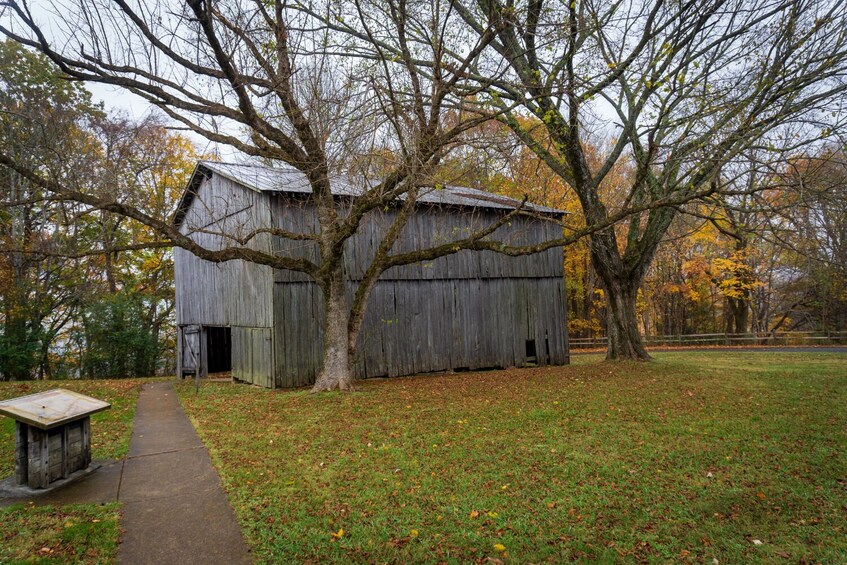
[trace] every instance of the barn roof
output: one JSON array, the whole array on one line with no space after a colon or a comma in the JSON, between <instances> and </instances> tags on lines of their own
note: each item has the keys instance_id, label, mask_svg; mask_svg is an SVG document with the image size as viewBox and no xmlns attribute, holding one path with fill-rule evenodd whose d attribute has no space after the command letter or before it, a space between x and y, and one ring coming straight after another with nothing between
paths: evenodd
<instances>
[{"instance_id":1,"label":"barn roof","mask_svg":"<svg viewBox=\"0 0 847 565\"><path fill-rule=\"evenodd\" d=\"M260 165L199 161L191 178L174 217L174 225L179 226L202 181L214 174L219 175L257 192L276 193L310 194L311 186L305 174L294 168L271 168ZM418 201L431 204L480 208L513 209L520 204L519 200L467 187L446 185L427 188L419 194ZM346 176L334 176L329 179L333 195L340 197L356 197L362 193L363 188L354 184ZM528 203L524 205L527 211L550 216L562 216L568 212L534 204Z\"/></svg>"}]
</instances>

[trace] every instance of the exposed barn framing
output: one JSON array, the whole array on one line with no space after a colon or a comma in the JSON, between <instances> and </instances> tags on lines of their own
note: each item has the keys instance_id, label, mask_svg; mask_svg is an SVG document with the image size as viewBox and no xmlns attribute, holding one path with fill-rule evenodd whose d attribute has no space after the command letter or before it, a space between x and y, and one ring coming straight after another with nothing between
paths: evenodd
<instances>
[{"instance_id":1,"label":"exposed barn framing","mask_svg":"<svg viewBox=\"0 0 847 565\"><path fill-rule=\"evenodd\" d=\"M512 257L488 251L463 251L439 259L390 269L383 274L372 291L358 343L355 372L358 377L398 376L425 372L568 363L569 357L561 247L532 256ZM234 379L269 387L292 387L312 384L320 368L322 346L323 300L321 291L306 275L238 260L215 265L177 247L175 257L179 374L230 369ZM180 230L208 248L230 246L258 227L275 227L298 233L318 230L308 184L300 172L203 161L198 164L173 220ZM419 196L417 207L394 248L398 251L409 251L459 239L495 220L516 207L516 201L469 188L437 187ZM390 207L368 218L346 245L343 255L351 295L396 211ZM518 215L492 235L492 239L513 244L527 244L552 239L561 234L561 211L529 205L527 214ZM319 259L316 244L261 234L245 244L263 251ZM341 208L357 195L352 183L340 177L333 180L333 191Z\"/></svg>"}]
</instances>

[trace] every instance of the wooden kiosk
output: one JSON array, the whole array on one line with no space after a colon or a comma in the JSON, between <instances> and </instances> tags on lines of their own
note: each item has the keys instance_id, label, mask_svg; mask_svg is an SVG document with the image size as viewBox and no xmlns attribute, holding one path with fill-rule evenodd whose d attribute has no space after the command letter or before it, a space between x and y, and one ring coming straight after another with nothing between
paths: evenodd
<instances>
[{"instance_id":1,"label":"wooden kiosk","mask_svg":"<svg viewBox=\"0 0 847 565\"><path fill-rule=\"evenodd\" d=\"M88 468L91 462L90 415L111 408L109 403L78 393L62 389L56 389L0 402L0 414L16 420L15 447L15 483L35 489L47 488L53 482L68 478L72 473Z\"/></svg>"}]
</instances>

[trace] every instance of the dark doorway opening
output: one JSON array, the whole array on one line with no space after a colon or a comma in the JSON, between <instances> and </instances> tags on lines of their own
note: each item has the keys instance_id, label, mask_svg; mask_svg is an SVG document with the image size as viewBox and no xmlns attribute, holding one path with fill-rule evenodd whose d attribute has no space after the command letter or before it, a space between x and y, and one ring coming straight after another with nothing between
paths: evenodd
<instances>
[{"instance_id":1,"label":"dark doorway opening","mask_svg":"<svg viewBox=\"0 0 847 565\"><path fill-rule=\"evenodd\" d=\"M232 368L231 333L229 327L206 327L207 339L207 352L208 374L217 373L230 372Z\"/></svg>"},{"instance_id":2,"label":"dark doorway opening","mask_svg":"<svg viewBox=\"0 0 847 565\"><path fill-rule=\"evenodd\" d=\"M536 344L535 340L526 340L525 344L526 360L529 363L537 363L537 355Z\"/></svg>"}]
</instances>

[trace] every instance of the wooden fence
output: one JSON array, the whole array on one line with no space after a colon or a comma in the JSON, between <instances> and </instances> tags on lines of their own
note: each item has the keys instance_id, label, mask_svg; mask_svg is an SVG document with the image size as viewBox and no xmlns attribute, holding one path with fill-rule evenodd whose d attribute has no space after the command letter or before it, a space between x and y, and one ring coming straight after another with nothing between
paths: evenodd
<instances>
[{"instance_id":1,"label":"wooden fence","mask_svg":"<svg viewBox=\"0 0 847 565\"><path fill-rule=\"evenodd\" d=\"M743 345L766 346L797 346L820 345L847 345L847 332L786 332L733 334L721 333L674 335L644 336L644 341L647 346L677 346L681 347L690 346L739 346ZM607 344L607 336L588 338L571 338L569 342L570 348L574 350L582 349L605 348Z\"/></svg>"}]
</instances>

